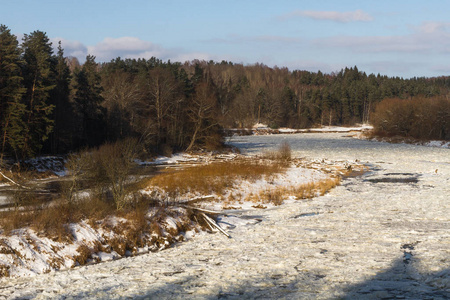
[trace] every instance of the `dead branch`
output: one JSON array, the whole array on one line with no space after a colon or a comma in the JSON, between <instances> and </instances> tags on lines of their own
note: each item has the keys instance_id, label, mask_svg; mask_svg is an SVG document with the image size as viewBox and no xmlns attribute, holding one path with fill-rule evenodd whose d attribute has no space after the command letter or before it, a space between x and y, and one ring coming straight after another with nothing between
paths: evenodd
<instances>
[{"instance_id":1,"label":"dead branch","mask_svg":"<svg viewBox=\"0 0 450 300\"><path fill-rule=\"evenodd\" d=\"M217 229L222 233L229 238L231 238L231 236L218 225L213 219L209 217L204 213L202 212L201 214L204 218L206 222L210 224L210 226L212 226Z\"/></svg>"},{"instance_id":2,"label":"dead branch","mask_svg":"<svg viewBox=\"0 0 450 300\"><path fill-rule=\"evenodd\" d=\"M5 179L9 181L15 185L20 187L21 188L29 190L31 190L31 188L24 186L16 182L10 178L8 177L0 170L0 175L5 178Z\"/></svg>"}]
</instances>

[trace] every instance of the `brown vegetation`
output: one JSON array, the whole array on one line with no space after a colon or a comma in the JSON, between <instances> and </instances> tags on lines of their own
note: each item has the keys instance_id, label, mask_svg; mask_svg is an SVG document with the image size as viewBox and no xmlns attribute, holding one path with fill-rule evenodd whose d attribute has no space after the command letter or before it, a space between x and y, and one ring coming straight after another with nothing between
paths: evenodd
<instances>
[{"instance_id":1,"label":"brown vegetation","mask_svg":"<svg viewBox=\"0 0 450 300\"><path fill-rule=\"evenodd\" d=\"M283 171L283 166L276 162L269 160L260 160L256 161L248 159L239 159L231 162L218 162L207 165L191 167L175 171L171 171L155 176L148 181L148 185L161 188L169 197L174 198L181 196L188 193L207 195L213 193L220 195L224 193L227 188L231 188L236 181L243 180L255 181L266 175L270 176Z\"/></svg>"},{"instance_id":2,"label":"brown vegetation","mask_svg":"<svg viewBox=\"0 0 450 300\"><path fill-rule=\"evenodd\" d=\"M284 141L284 143L283 141L277 150L278 151L268 151L263 154L263 158L281 162L281 163L288 164L292 159L292 157L291 148L288 142Z\"/></svg>"},{"instance_id":3,"label":"brown vegetation","mask_svg":"<svg viewBox=\"0 0 450 300\"><path fill-rule=\"evenodd\" d=\"M423 140L450 140L450 99L442 97L424 98L426 97L415 97L409 100L405 99L392 98L383 100L376 106L376 110L372 115L371 122L374 127L374 135L387 137L398 136Z\"/></svg>"}]
</instances>

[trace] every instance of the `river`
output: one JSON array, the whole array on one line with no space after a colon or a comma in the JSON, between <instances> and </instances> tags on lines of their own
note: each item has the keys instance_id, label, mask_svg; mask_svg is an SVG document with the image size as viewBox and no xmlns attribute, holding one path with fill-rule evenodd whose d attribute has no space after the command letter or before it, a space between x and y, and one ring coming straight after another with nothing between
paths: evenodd
<instances>
[{"instance_id":1,"label":"river","mask_svg":"<svg viewBox=\"0 0 450 300\"><path fill-rule=\"evenodd\" d=\"M0 294L7 298L100 298L217 299L221 298L236 299L251 298L274 299L333 299L337 298L360 299L449 299L450 293L450 149L398 144L391 144L355 139L340 133L309 133L285 135L232 137L229 143L240 148L242 152L250 155L277 148L283 140L289 143L295 156L311 159L318 159L358 161L369 166L371 170L362 176L345 179L342 184L324 196L308 200L291 202L269 209L257 211L259 222L250 222L256 211L244 212L249 222L230 230L231 240L220 234L200 234L188 242L163 251L70 270L45 274L29 278L4 279L0 280Z\"/></svg>"}]
</instances>

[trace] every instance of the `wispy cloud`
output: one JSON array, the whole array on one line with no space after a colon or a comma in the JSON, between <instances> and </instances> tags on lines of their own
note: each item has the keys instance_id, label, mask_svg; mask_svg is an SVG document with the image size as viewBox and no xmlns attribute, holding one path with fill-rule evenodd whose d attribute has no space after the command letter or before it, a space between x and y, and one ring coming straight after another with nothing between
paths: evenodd
<instances>
[{"instance_id":1,"label":"wispy cloud","mask_svg":"<svg viewBox=\"0 0 450 300\"><path fill-rule=\"evenodd\" d=\"M311 59L307 60L299 60L285 61L284 64L288 66L292 69L303 70L314 72L320 71L326 73L330 73L335 71L339 71L341 69L345 67L345 65L344 64L334 63L329 63L322 61Z\"/></svg>"},{"instance_id":2,"label":"wispy cloud","mask_svg":"<svg viewBox=\"0 0 450 300\"><path fill-rule=\"evenodd\" d=\"M361 65L362 68L366 68L371 69L373 73L388 74L403 74L408 73L423 67L421 63L411 63L410 61L388 60L381 61L374 61L366 63Z\"/></svg>"},{"instance_id":3,"label":"wispy cloud","mask_svg":"<svg viewBox=\"0 0 450 300\"><path fill-rule=\"evenodd\" d=\"M342 49L356 53L390 53L394 52L399 53L415 53L419 54L442 53L450 53L450 23L440 22L425 22L419 26L411 27L412 31L410 34L393 36L338 36L327 38L316 39L311 42L317 47L328 47L334 49Z\"/></svg>"},{"instance_id":4,"label":"wispy cloud","mask_svg":"<svg viewBox=\"0 0 450 300\"><path fill-rule=\"evenodd\" d=\"M304 17L313 19L318 20L327 20L336 22L345 23L358 21L367 22L375 20L371 15L361 10L349 11L350 12L327 11L319 11L303 10L299 10L279 17L283 20L299 17Z\"/></svg>"},{"instance_id":5,"label":"wispy cloud","mask_svg":"<svg viewBox=\"0 0 450 300\"><path fill-rule=\"evenodd\" d=\"M248 42L259 43L297 43L302 41L302 39L297 37L278 36L272 35L247 36L236 35L228 35L227 37L221 38L216 38L203 41L209 43L216 43L235 44L250 43Z\"/></svg>"},{"instance_id":6,"label":"wispy cloud","mask_svg":"<svg viewBox=\"0 0 450 300\"><path fill-rule=\"evenodd\" d=\"M374 36L370 37L350 36L336 36L336 37L316 39L312 43L317 47L321 48L325 47L333 49L343 49L350 52L357 53L370 53L393 52L419 52L423 53L429 51L433 46L426 44L420 44L416 42L414 37L410 36Z\"/></svg>"}]
</instances>

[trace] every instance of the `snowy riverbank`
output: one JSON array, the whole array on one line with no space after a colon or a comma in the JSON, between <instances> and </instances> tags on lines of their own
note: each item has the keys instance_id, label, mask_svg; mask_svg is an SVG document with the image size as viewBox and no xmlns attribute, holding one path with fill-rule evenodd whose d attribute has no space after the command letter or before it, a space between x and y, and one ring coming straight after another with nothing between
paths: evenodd
<instances>
[{"instance_id":1,"label":"snowy riverbank","mask_svg":"<svg viewBox=\"0 0 450 300\"><path fill-rule=\"evenodd\" d=\"M0 233L0 275L13 277L32 276L59 270L65 270L82 265L109 261L164 249L175 243L190 239L202 230L197 222L192 222L192 212L184 205L177 205L177 199L170 199L169 195L155 196L156 188L150 186L141 191L142 194L148 194L151 199L161 198L161 204L169 200L173 203L165 208L159 207L150 208L145 217L150 223L149 230L141 233L133 222L137 220L120 217L109 217L98 220L86 219L79 223L67 224L65 231L67 236L61 240L61 236L55 236L50 233L43 233L30 228L17 229L7 233ZM291 188L299 188L303 185L308 185L308 198L320 193L313 185L329 179L333 181L330 176L339 176L351 166L353 171L361 170L363 166L354 163L325 161L293 161L284 172L265 176L257 180L244 179L237 182L227 182L228 188L222 195L211 194L206 195L189 192L190 193L177 196L181 199L201 199L205 197L211 200L200 202L196 200L195 207L221 212L225 209L254 210L258 208L271 208L278 204L273 201L265 201L263 195L284 191L292 201L297 197L289 192ZM238 155L196 155L181 154L168 158L159 158L151 162L139 162L143 164L171 165L178 168L187 164L200 164L220 160L220 161L237 159ZM136 243L137 238L140 242Z\"/></svg>"},{"instance_id":2,"label":"snowy riverbank","mask_svg":"<svg viewBox=\"0 0 450 300\"><path fill-rule=\"evenodd\" d=\"M235 137L230 141L245 153L254 154L277 148L281 141L289 142L296 156L321 160L358 161L371 165L371 171L361 177L349 178L327 195L304 201L287 201L283 205L261 210L239 210L219 220L232 236L229 240L225 235L200 233L188 242L162 251L114 261L26 278L5 278L0 281L0 294L7 298L139 298L178 299L258 298L296 299L371 298L446 299L450 296L450 205L448 197L450 193L450 153L448 149L399 144L392 144L348 138L339 133L310 134L306 135L287 135Z\"/></svg>"}]
</instances>

